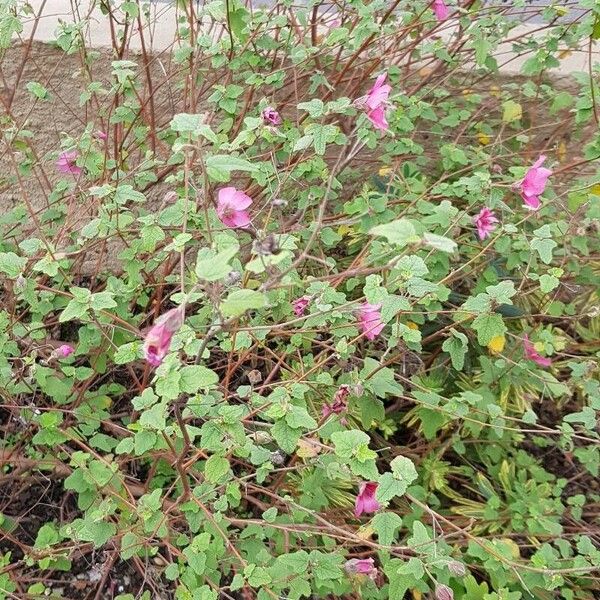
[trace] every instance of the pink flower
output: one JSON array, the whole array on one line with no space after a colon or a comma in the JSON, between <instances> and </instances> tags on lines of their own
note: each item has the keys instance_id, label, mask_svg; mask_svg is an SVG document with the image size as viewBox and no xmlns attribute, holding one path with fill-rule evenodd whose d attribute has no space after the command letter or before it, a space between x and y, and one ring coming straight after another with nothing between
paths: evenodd
<instances>
[{"instance_id":1,"label":"pink flower","mask_svg":"<svg viewBox=\"0 0 600 600\"><path fill-rule=\"evenodd\" d=\"M107 133L103 132L105 131L97 130L94 134L95 137L100 140L105 141L108 137Z\"/></svg>"},{"instance_id":2,"label":"pink flower","mask_svg":"<svg viewBox=\"0 0 600 600\"><path fill-rule=\"evenodd\" d=\"M348 574L357 575L367 575L370 579L374 580L377 574L377 568L375 567L373 558L369 558L365 559L351 559L347 561L344 566L345 569Z\"/></svg>"},{"instance_id":3,"label":"pink flower","mask_svg":"<svg viewBox=\"0 0 600 600\"><path fill-rule=\"evenodd\" d=\"M322 412L324 419L332 414L340 414L347 411L348 398L350 394L350 386L346 384L341 384L335 394L332 404L324 404Z\"/></svg>"},{"instance_id":4,"label":"pink flower","mask_svg":"<svg viewBox=\"0 0 600 600\"><path fill-rule=\"evenodd\" d=\"M277 110L270 106L268 106L260 113L264 123L267 125L277 126L281 124L282 120L281 116Z\"/></svg>"},{"instance_id":5,"label":"pink flower","mask_svg":"<svg viewBox=\"0 0 600 600\"><path fill-rule=\"evenodd\" d=\"M82 174L83 170L75 163L79 155L75 149L71 151L64 151L60 153L56 162L56 167L59 172L65 174L70 174L74 176L78 176Z\"/></svg>"},{"instance_id":6,"label":"pink flower","mask_svg":"<svg viewBox=\"0 0 600 600\"><path fill-rule=\"evenodd\" d=\"M527 172L520 184L520 192L526 206L531 210L537 210L541 207L541 202L539 197L544 191L548 179L552 172L551 170L541 166L546 159L546 155L541 155L531 168Z\"/></svg>"},{"instance_id":7,"label":"pink flower","mask_svg":"<svg viewBox=\"0 0 600 600\"><path fill-rule=\"evenodd\" d=\"M364 513L370 513L375 512L381 508L381 506L374 497L379 484L375 482L366 482L361 484L359 489L359 493L356 497L355 504L355 516L358 517Z\"/></svg>"},{"instance_id":8,"label":"pink flower","mask_svg":"<svg viewBox=\"0 0 600 600\"><path fill-rule=\"evenodd\" d=\"M311 297L305 295L293 301L292 305L295 315L299 316L303 315L311 300Z\"/></svg>"},{"instance_id":9,"label":"pink flower","mask_svg":"<svg viewBox=\"0 0 600 600\"><path fill-rule=\"evenodd\" d=\"M524 354L526 358L533 361L537 364L543 367L547 367L551 366L552 362L550 358L541 356L536 350L533 343L529 339L528 335L526 333L523 339Z\"/></svg>"},{"instance_id":10,"label":"pink flower","mask_svg":"<svg viewBox=\"0 0 600 600\"><path fill-rule=\"evenodd\" d=\"M448 18L449 14L449 10L444 1L445 0L433 0L432 8L438 21L443 21Z\"/></svg>"},{"instance_id":11,"label":"pink flower","mask_svg":"<svg viewBox=\"0 0 600 600\"><path fill-rule=\"evenodd\" d=\"M173 335L177 332L183 323L184 315L183 307L178 307L170 310L158 318L154 325L150 329L146 335L143 346L144 355L149 364L155 367L159 366L162 362L169 350Z\"/></svg>"},{"instance_id":12,"label":"pink flower","mask_svg":"<svg viewBox=\"0 0 600 600\"><path fill-rule=\"evenodd\" d=\"M387 77L387 73L383 73L377 77L373 86L366 95L360 98L355 101L355 106L362 108L366 111L367 117L377 129L384 131L388 129L389 125L386 119L385 112L388 102L388 98L392 88L389 84L384 83Z\"/></svg>"},{"instance_id":13,"label":"pink flower","mask_svg":"<svg viewBox=\"0 0 600 600\"><path fill-rule=\"evenodd\" d=\"M64 345L59 346L56 351L57 355L61 358L65 358L71 355L75 350L71 345L67 344L62 344Z\"/></svg>"},{"instance_id":14,"label":"pink flower","mask_svg":"<svg viewBox=\"0 0 600 600\"><path fill-rule=\"evenodd\" d=\"M333 19L330 24L330 29L334 29L340 27L342 23L341 19L337 18Z\"/></svg>"},{"instance_id":15,"label":"pink flower","mask_svg":"<svg viewBox=\"0 0 600 600\"><path fill-rule=\"evenodd\" d=\"M485 206L473 219L473 222L477 228L479 239L483 240L489 236L491 232L495 230L498 220L492 211Z\"/></svg>"},{"instance_id":16,"label":"pink flower","mask_svg":"<svg viewBox=\"0 0 600 600\"><path fill-rule=\"evenodd\" d=\"M246 210L252 203L252 199L243 192L238 190L234 187L225 187L218 190L217 214L220 220L227 226L231 228L246 228L250 223L250 217Z\"/></svg>"},{"instance_id":17,"label":"pink flower","mask_svg":"<svg viewBox=\"0 0 600 600\"><path fill-rule=\"evenodd\" d=\"M373 340L380 334L384 327L384 324L381 320L381 305L374 305L367 303L361 305L358 317L358 323L360 328L368 340Z\"/></svg>"}]
</instances>

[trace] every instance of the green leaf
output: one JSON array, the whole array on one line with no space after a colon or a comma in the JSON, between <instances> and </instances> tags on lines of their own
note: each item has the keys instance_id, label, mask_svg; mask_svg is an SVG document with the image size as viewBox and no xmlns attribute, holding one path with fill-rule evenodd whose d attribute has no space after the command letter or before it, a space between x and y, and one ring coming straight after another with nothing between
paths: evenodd
<instances>
[{"instance_id":1,"label":"green leaf","mask_svg":"<svg viewBox=\"0 0 600 600\"><path fill-rule=\"evenodd\" d=\"M302 434L302 429L290 427L284 419L280 419L275 423L271 429L271 434L281 449L289 454L293 453Z\"/></svg>"},{"instance_id":2,"label":"green leaf","mask_svg":"<svg viewBox=\"0 0 600 600\"><path fill-rule=\"evenodd\" d=\"M380 503L384 504L388 502L396 496L401 496L406 492L408 485L403 481L396 479L393 474L388 472L380 476L379 483L376 493L376 498Z\"/></svg>"},{"instance_id":3,"label":"green leaf","mask_svg":"<svg viewBox=\"0 0 600 600\"><path fill-rule=\"evenodd\" d=\"M43 100L49 98L48 90L44 86L38 82L34 81L29 81L26 86L27 90L33 95L39 99Z\"/></svg>"},{"instance_id":4,"label":"green leaf","mask_svg":"<svg viewBox=\"0 0 600 600\"><path fill-rule=\"evenodd\" d=\"M225 277L233 270L229 262L236 254L238 250L237 245L233 245L220 252L215 254L213 250L205 249L201 250L198 254L195 271L198 277L206 281L216 281Z\"/></svg>"},{"instance_id":5,"label":"green leaf","mask_svg":"<svg viewBox=\"0 0 600 600\"><path fill-rule=\"evenodd\" d=\"M10 278L17 278L27 264L27 259L19 256L13 252L0 252L0 273L3 273Z\"/></svg>"},{"instance_id":6,"label":"green leaf","mask_svg":"<svg viewBox=\"0 0 600 600\"><path fill-rule=\"evenodd\" d=\"M181 391L190 394L194 393L201 389L206 389L216 385L219 380L218 374L202 365L189 365L180 369L180 381L179 386Z\"/></svg>"},{"instance_id":7,"label":"green leaf","mask_svg":"<svg viewBox=\"0 0 600 600\"><path fill-rule=\"evenodd\" d=\"M515 102L512 100L507 100L502 104L503 108L503 112L502 121L505 123L509 123L521 119L522 115L522 108L520 104Z\"/></svg>"},{"instance_id":8,"label":"green leaf","mask_svg":"<svg viewBox=\"0 0 600 600\"><path fill-rule=\"evenodd\" d=\"M52 545L58 543L61 539L61 537L55 526L51 523L46 523L39 529L36 538L34 545L34 548L38 549L47 548Z\"/></svg>"},{"instance_id":9,"label":"green leaf","mask_svg":"<svg viewBox=\"0 0 600 600\"><path fill-rule=\"evenodd\" d=\"M334 444L336 457L349 458L353 456L361 445L368 444L370 440L369 436L363 431L352 429L354 430L349 430L332 433L331 438Z\"/></svg>"},{"instance_id":10,"label":"green leaf","mask_svg":"<svg viewBox=\"0 0 600 600\"><path fill-rule=\"evenodd\" d=\"M291 405L285 417L287 424L292 428L315 429L319 423L311 416L305 408L299 406Z\"/></svg>"},{"instance_id":11,"label":"green leaf","mask_svg":"<svg viewBox=\"0 0 600 600\"><path fill-rule=\"evenodd\" d=\"M193 114L182 113L175 115L171 121L171 129L179 133L187 133L195 135L193 136L201 135L214 144L219 144L218 136L213 132L208 124L203 123L204 115L202 114Z\"/></svg>"},{"instance_id":12,"label":"green leaf","mask_svg":"<svg viewBox=\"0 0 600 600\"><path fill-rule=\"evenodd\" d=\"M134 446L135 454L138 456L142 455L151 449L155 446L157 440L157 436L155 432L151 431L140 431L135 434L134 439Z\"/></svg>"},{"instance_id":13,"label":"green leaf","mask_svg":"<svg viewBox=\"0 0 600 600\"><path fill-rule=\"evenodd\" d=\"M539 277L540 288L543 293L548 293L552 291L558 287L560 283L560 279L548 274L544 274Z\"/></svg>"},{"instance_id":14,"label":"green leaf","mask_svg":"<svg viewBox=\"0 0 600 600\"><path fill-rule=\"evenodd\" d=\"M261 308L266 305L266 296L262 293L254 290L246 289L241 289L230 293L221 305L220 310L225 317L236 317L242 315L248 310Z\"/></svg>"},{"instance_id":15,"label":"green leaf","mask_svg":"<svg viewBox=\"0 0 600 600\"><path fill-rule=\"evenodd\" d=\"M442 345L442 349L450 354L450 356L453 368L460 372L463 368L468 347L468 339L466 335L452 328L450 329L451 337L447 338Z\"/></svg>"},{"instance_id":16,"label":"green leaf","mask_svg":"<svg viewBox=\"0 0 600 600\"><path fill-rule=\"evenodd\" d=\"M93 310L98 311L116 307L118 305L113 298L113 293L106 291L92 294L90 301L90 305Z\"/></svg>"},{"instance_id":17,"label":"green leaf","mask_svg":"<svg viewBox=\"0 0 600 600\"><path fill-rule=\"evenodd\" d=\"M557 243L551 239L547 239L534 238L530 243L531 248L537 252L541 260L546 264L550 264L552 261L552 252L555 247L557 247Z\"/></svg>"},{"instance_id":18,"label":"green leaf","mask_svg":"<svg viewBox=\"0 0 600 600\"><path fill-rule=\"evenodd\" d=\"M88 541L93 543L96 548L106 544L107 541L116 534L116 524L100 521L84 520L83 527L78 532L78 539L82 541Z\"/></svg>"},{"instance_id":19,"label":"green leaf","mask_svg":"<svg viewBox=\"0 0 600 600\"><path fill-rule=\"evenodd\" d=\"M372 235L386 237L389 242L402 248L408 244L418 242L420 238L416 234L415 228L411 222L405 219L399 219L386 224L376 226L370 229L369 234Z\"/></svg>"},{"instance_id":20,"label":"green leaf","mask_svg":"<svg viewBox=\"0 0 600 600\"><path fill-rule=\"evenodd\" d=\"M226 458L218 455L213 455L206 461L204 473L207 480L212 483L218 483L230 472L230 463Z\"/></svg>"},{"instance_id":21,"label":"green leaf","mask_svg":"<svg viewBox=\"0 0 600 600\"><path fill-rule=\"evenodd\" d=\"M500 314L481 314L472 322L472 327L477 333L478 339L478 343L483 346L487 346L494 337L504 335L507 329Z\"/></svg>"},{"instance_id":22,"label":"green leaf","mask_svg":"<svg viewBox=\"0 0 600 600\"><path fill-rule=\"evenodd\" d=\"M65 308L62 312L59 317L59 322L64 323L76 319L80 319L88 315L88 305L80 302L76 299L71 299Z\"/></svg>"},{"instance_id":23,"label":"green leaf","mask_svg":"<svg viewBox=\"0 0 600 600\"><path fill-rule=\"evenodd\" d=\"M494 300L498 304L512 304L511 298L517 293L513 281L504 281L496 285L487 287L486 291L490 298Z\"/></svg>"},{"instance_id":24,"label":"green leaf","mask_svg":"<svg viewBox=\"0 0 600 600\"><path fill-rule=\"evenodd\" d=\"M409 485L418 478L416 469L413 463L409 458L402 456L397 456L391 461L390 466L393 474L395 478L404 482Z\"/></svg>"},{"instance_id":25,"label":"green leaf","mask_svg":"<svg viewBox=\"0 0 600 600\"><path fill-rule=\"evenodd\" d=\"M206 165L208 176L216 180L224 182L229 181L230 175L232 171L238 171L254 173L259 171L257 166L242 158L228 155L216 155L206 158Z\"/></svg>"},{"instance_id":26,"label":"green leaf","mask_svg":"<svg viewBox=\"0 0 600 600\"><path fill-rule=\"evenodd\" d=\"M330 580L339 579L344 575L341 566L343 561L342 557L334 553L325 554L314 549L310 554L310 560L314 577L318 580Z\"/></svg>"},{"instance_id":27,"label":"green leaf","mask_svg":"<svg viewBox=\"0 0 600 600\"><path fill-rule=\"evenodd\" d=\"M402 518L395 513L386 511L375 515L370 524L373 529L378 535L379 543L388 546L394 542L396 532L402 525Z\"/></svg>"},{"instance_id":28,"label":"green leaf","mask_svg":"<svg viewBox=\"0 0 600 600\"><path fill-rule=\"evenodd\" d=\"M458 246L456 242L446 237L425 232L423 235L423 240L426 245L438 250L448 253L452 253L456 250Z\"/></svg>"},{"instance_id":29,"label":"green leaf","mask_svg":"<svg viewBox=\"0 0 600 600\"><path fill-rule=\"evenodd\" d=\"M146 409L140 416L139 420L139 424L146 429L158 430L159 431L164 431L166 424L167 402L162 402L156 404L150 408Z\"/></svg>"}]
</instances>

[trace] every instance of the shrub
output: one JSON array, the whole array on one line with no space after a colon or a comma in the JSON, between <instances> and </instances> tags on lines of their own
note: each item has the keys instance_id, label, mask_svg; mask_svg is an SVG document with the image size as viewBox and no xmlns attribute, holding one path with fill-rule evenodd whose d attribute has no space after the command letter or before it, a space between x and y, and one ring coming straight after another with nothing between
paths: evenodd
<instances>
[{"instance_id":1,"label":"shrub","mask_svg":"<svg viewBox=\"0 0 600 600\"><path fill-rule=\"evenodd\" d=\"M281 1L263 9L236 1L162 4L104 0L59 21L50 46L34 41L51 7L1 1L0 45L3 49L3 200L1 249L0 372L3 474L0 597L177 598L430 598L445 599L593 598L597 590L598 428L598 220L600 204L597 61L599 2L545 7L348 0L335 5ZM583 71L561 80L551 70L584 52Z\"/></svg>"}]
</instances>

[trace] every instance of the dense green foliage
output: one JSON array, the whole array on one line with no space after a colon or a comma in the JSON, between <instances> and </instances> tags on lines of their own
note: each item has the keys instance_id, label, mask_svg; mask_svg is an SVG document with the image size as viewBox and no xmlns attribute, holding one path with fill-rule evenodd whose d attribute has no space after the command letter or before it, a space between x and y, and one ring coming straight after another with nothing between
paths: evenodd
<instances>
[{"instance_id":1,"label":"dense green foliage","mask_svg":"<svg viewBox=\"0 0 600 600\"><path fill-rule=\"evenodd\" d=\"M169 60L129 49L133 31L159 23L156 4L101 1L94 19L60 23L56 33L57 60L79 61L83 92L70 103L86 112L85 121L57 134L50 152L38 151L38 133L28 127L28 114L5 95L2 122L2 183L19 201L0 216L0 385L3 471L0 510L0 598L226 598L317 598L515 600L537 598L593 599L598 592L599 354L600 321L598 220L600 212L599 66L592 52L600 35L600 1L535 9L514 1L515 14L473 2L449 5L449 18L439 21L426 1L346 0L338 12L312 2L291 8L288 0L264 9L244 7L238 0L177 4L177 30ZM24 1L1 0L0 44L6 54L32 16ZM13 84L31 110L55 100L51 74L32 80L17 69ZM548 71L575 50L589 52L588 70L561 82ZM112 49L100 52L87 46L86 33L99 17L112 24ZM544 17L535 36L518 28L529 14ZM97 68L109 53L110 73ZM519 76L507 72L512 60L519 63ZM577 5L576 20L562 20ZM22 63L33 60L24 45Z\"/></svg>"}]
</instances>

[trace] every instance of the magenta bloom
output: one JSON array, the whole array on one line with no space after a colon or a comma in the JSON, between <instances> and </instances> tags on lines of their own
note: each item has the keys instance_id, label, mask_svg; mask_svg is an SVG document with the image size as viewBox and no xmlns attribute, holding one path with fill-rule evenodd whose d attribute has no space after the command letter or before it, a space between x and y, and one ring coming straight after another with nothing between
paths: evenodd
<instances>
[{"instance_id":1,"label":"magenta bloom","mask_svg":"<svg viewBox=\"0 0 600 600\"><path fill-rule=\"evenodd\" d=\"M498 220L492 211L485 206L473 219L473 222L477 228L479 239L483 240L489 236L491 232L495 230Z\"/></svg>"},{"instance_id":2,"label":"magenta bloom","mask_svg":"<svg viewBox=\"0 0 600 600\"><path fill-rule=\"evenodd\" d=\"M432 7L434 13L438 21L443 21L447 19L449 15L449 10L444 1L445 0L433 0Z\"/></svg>"},{"instance_id":3,"label":"magenta bloom","mask_svg":"<svg viewBox=\"0 0 600 600\"><path fill-rule=\"evenodd\" d=\"M380 334L384 327L384 324L381 320L381 305L374 305L367 303L361 305L358 317L358 324L360 329L368 340L373 340Z\"/></svg>"},{"instance_id":4,"label":"magenta bloom","mask_svg":"<svg viewBox=\"0 0 600 600\"><path fill-rule=\"evenodd\" d=\"M384 131L388 129L389 125L386 119L385 113L388 102L388 98L391 91L391 86L385 83L388 73L384 73L378 76L373 86L366 95L356 100L354 104L357 107L365 110L368 118L377 129Z\"/></svg>"},{"instance_id":5,"label":"magenta bloom","mask_svg":"<svg viewBox=\"0 0 600 600\"><path fill-rule=\"evenodd\" d=\"M252 200L248 195L234 187L225 187L218 190L217 214L220 220L227 226L231 228L246 228L250 223L250 217L246 209L252 204Z\"/></svg>"},{"instance_id":6,"label":"magenta bloom","mask_svg":"<svg viewBox=\"0 0 600 600\"><path fill-rule=\"evenodd\" d=\"M56 162L56 167L59 172L65 174L70 174L74 176L78 176L82 174L83 170L75 163L79 155L75 149L71 151L64 151L60 153Z\"/></svg>"},{"instance_id":7,"label":"magenta bloom","mask_svg":"<svg viewBox=\"0 0 600 600\"><path fill-rule=\"evenodd\" d=\"M350 392L350 386L346 384L341 384L335 394L332 404L324 404L322 412L324 419L332 414L341 414L347 411L348 399Z\"/></svg>"},{"instance_id":8,"label":"magenta bloom","mask_svg":"<svg viewBox=\"0 0 600 600\"><path fill-rule=\"evenodd\" d=\"M358 517L364 513L371 513L375 512L381 508L381 506L374 497L379 484L375 482L365 482L360 485L359 492L355 500L355 516Z\"/></svg>"},{"instance_id":9,"label":"magenta bloom","mask_svg":"<svg viewBox=\"0 0 600 600\"><path fill-rule=\"evenodd\" d=\"M105 141L108 137L107 133L103 132L105 131L97 130L94 134L95 137L100 140Z\"/></svg>"},{"instance_id":10,"label":"magenta bloom","mask_svg":"<svg viewBox=\"0 0 600 600\"><path fill-rule=\"evenodd\" d=\"M373 558L369 558L365 559L351 559L347 561L344 566L345 569L348 574L357 575L366 575L373 580L374 580L377 574L377 568L375 567Z\"/></svg>"},{"instance_id":11,"label":"magenta bloom","mask_svg":"<svg viewBox=\"0 0 600 600\"><path fill-rule=\"evenodd\" d=\"M296 316L302 316L310 303L311 297L305 295L293 301L292 305L294 312Z\"/></svg>"},{"instance_id":12,"label":"magenta bloom","mask_svg":"<svg viewBox=\"0 0 600 600\"><path fill-rule=\"evenodd\" d=\"M553 172L549 169L545 168L541 166L546 159L546 155L541 155L531 168L527 172L520 184L520 192L526 206L531 210L539 210L541 203L539 196L543 193L549 177Z\"/></svg>"},{"instance_id":13,"label":"magenta bloom","mask_svg":"<svg viewBox=\"0 0 600 600\"><path fill-rule=\"evenodd\" d=\"M71 355L75 350L71 345L67 344L62 344L64 345L59 346L56 351L57 355L61 358L65 358Z\"/></svg>"},{"instance_id":14,"label":"magenta bloom","mask_svg":"<svg viewBox=\"0 0 600 600\"><path fill-rule=\"evenodd\" d=\"M154 325L150 329L146 335L143 346L144 355L149 364L155 367L159 366L162 362L169 350L172 338L182 325L184 317L184 312L182 307L178 307L170 310L158 318Z\"/></svg>"},{"instance_id":15,"label":"magenta bloom","mask_svg":"<svg viewBox=\"0 0 600 600\"><path fill-rule=\"evenodd\" d=\"M547 367L551 366L552 362L550 358L541 356L535 349L534 345L529 339L528 335L526 333L523 339L524 354L526 358L533 361L537 364L543 367Z\"/></svg>"},{"instance_id":16,"label":"magenta bloom","mask_svg":"<svg viewBox=\"0 0 600 600\"><path fill-rule=\"evenodd\" d=\"M281 124L282 120L281 116L277 110L270 106L268 106L260 113L264 123L267 125L277 126Z\"/></svg>"}]
</instances>

